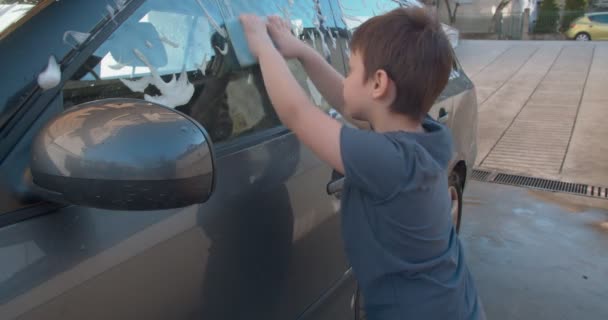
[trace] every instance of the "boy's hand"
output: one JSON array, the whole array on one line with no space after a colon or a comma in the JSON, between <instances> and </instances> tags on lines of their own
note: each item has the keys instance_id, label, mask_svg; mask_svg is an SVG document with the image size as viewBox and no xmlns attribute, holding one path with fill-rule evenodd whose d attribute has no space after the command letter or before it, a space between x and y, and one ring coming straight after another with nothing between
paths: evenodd
<instances>
[{"instance_id":1,"label":"boy's hand","mask_svg":"<svg viewBox=\"0 0 608 320\"><path fill-rule=\"evenodd\" d=\"M267 31L267 25L265 21L256 15L248 14L242 14L239 18L244 30L246 36L250 51L254 57L258 58L265 47L272 47L273 45L269 35Z\"/></svg>"},{"instance_id":2,"label":"boy's hand","mask_svg":"<svg viewBox=\"0 0 608 320\"><path fill-rule=\"evenodd\" d=\"M302 42L291 33L291 27L289 22L277 16L269 16L267 25L268 31L274 43L283 56L287 59L296 58L308 47Z\"/></svg>"}]
</instances>

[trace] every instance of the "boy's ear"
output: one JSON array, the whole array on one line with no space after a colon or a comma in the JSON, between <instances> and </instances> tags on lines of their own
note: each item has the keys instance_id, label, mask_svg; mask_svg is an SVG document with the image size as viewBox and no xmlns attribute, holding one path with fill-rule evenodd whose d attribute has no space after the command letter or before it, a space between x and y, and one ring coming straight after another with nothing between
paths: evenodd
<instances>
[{"instance_id":1,"label":"boy's ear","mask_svg":"<svg viewBox=\"0 0 608 320\"><path fill-rule=\"evenodd\" d=\"M383 99L388 97L392 93L394 85L393 81L390 78L385 70L379 68L374 74L372 81L373 88L372 89L372 97L376 99Z\"/></svg>"}]
</instances>

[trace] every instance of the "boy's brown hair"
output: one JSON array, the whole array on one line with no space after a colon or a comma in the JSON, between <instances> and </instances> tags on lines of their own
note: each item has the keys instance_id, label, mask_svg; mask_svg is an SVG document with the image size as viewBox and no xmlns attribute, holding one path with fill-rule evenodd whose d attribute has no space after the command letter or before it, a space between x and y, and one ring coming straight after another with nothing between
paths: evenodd
<instances>
[{"instance_id":1,"label":"boy's brown hair","mask_svg":"<svg viewBox=\"0 0 608 320\"><path fill-rule=\"evenodd\" d=\"M399 8L382 15L371 18L357 28L353 35L351 46L354 52L362 55L366 81L370 79L377 70L383 69L396 85L397 91L396 98L392 106L393 111L406 115L415 120L421 120L428 112L448 82L453 62L451 45L437 20L430 15L424 8Z\"/></svg>"}]
</instances>

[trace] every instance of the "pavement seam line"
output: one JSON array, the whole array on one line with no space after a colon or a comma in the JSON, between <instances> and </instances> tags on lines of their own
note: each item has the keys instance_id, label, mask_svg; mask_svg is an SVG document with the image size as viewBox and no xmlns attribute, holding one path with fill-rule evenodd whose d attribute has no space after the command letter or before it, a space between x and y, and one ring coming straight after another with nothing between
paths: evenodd
<instances>
[{"instance_id":1,"label":"pavement seam line","mask_svg":"<svg viewBox=\"0 0 608 320\"><path fill-rule=\"evenodd\" d=\"M480 108L495 94L501 89L505 86L505 84L509 82L529 61L539 50L540 47L536 47L536 49L532 52L530 54L527 58L510 76L496 89L489 94L479 105Z\"/></svg>"},{"instance_id":2,"label":"pavement seam line","mask_svg":"<svg viewBox=\"0 0 608 320\"><path fill-rule=\"evenodd\" d=\"M526 100L522 105L522 106L515 116L513 118L507 127L502 133L500 137L496 141L496 142L488 152L483 159L479 164L479 166L482 166L484 162L485 162L492 152L500 142L508 131L512 126L515 121L520 114L531 99L531 98L537 90L540 85L546 77L550 72L556 62L562 54L563 50L566 46L562 45L558 53L547 70L543 76L537 84Z\"/></svg>"},{"instance_id":3,"label":"pavement seam line","mask_svg":"<svg viewBox=\"0 0 608 320\"><path fill-rule=\"evenodd\" d=\"M484 70L493 63L498 60L498 58L502 56L508 51L515 47L515 45L511 45L507 47L495 57L490 62L485 65L474 74L471 74L470 77L471 79L482 72Z\"/></svg>"},{"instance_id":4,"label":"pavement seam line","mask_svg":"<svg viewBox=\"0 0 608 320\"><path fill-rule=\"evenodd\" d=\"M581 93L574 120L572 127L570 131L570 136L566 148L565 152L563 156L559 171L559 175L563 173L563 167L569 150L576 125L580 111L581 106L584 98L585 91L587 84L595 59L595 54L596 46L594 43L591 55L591 60L587 68L587 72L583 88Z\"/></svg>"}]
</instances>

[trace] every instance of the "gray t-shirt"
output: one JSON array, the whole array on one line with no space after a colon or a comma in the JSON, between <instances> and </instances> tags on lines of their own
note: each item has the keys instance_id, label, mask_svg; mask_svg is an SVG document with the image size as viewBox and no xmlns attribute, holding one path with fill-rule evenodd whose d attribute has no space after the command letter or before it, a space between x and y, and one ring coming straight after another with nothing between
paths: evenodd
<instances>
[{"instance_id":1,"label":"gray t-shirt","mask_svg":"<svg viewBox=\"0 0 608 320\"><path fill-rule=\"evenodd\" d=\"M471 275L464 260L462 247L454 228L450 212L451 203L448 191L447 170L453 151L451 135L446 127L427 117L423 123L424 133L399 132L379 133L343 127L341 131L340 144L346 179L342 196L342 227L346 252L363 293L368 320L393 319L485 319Z\"/></svg>"}]
</instances>

